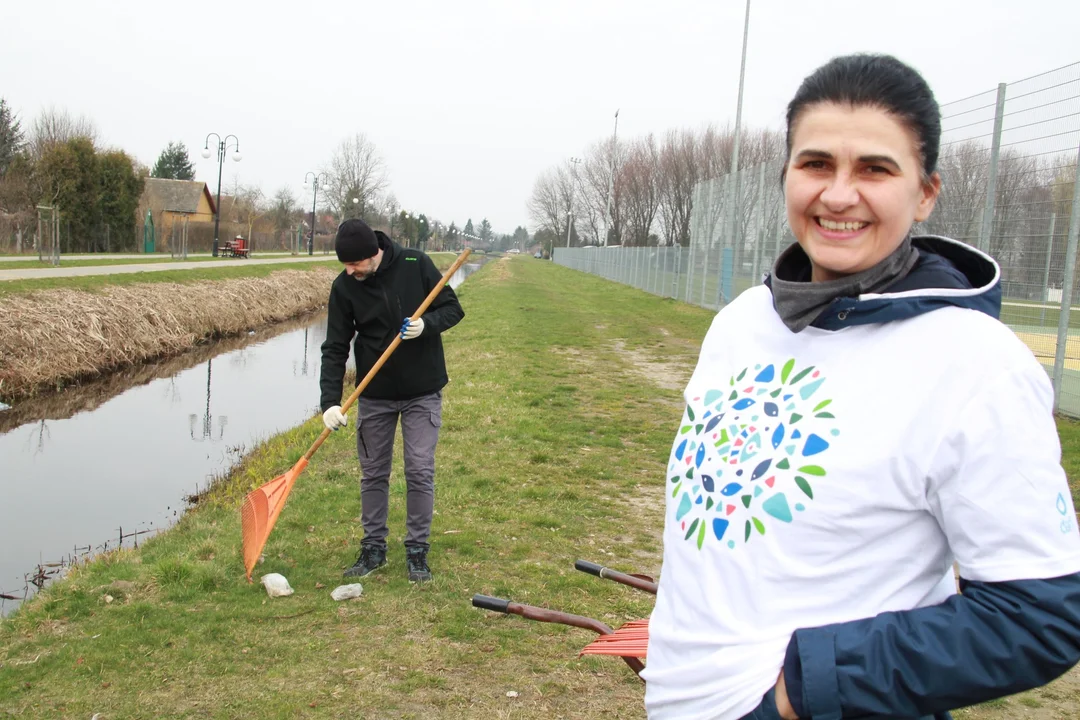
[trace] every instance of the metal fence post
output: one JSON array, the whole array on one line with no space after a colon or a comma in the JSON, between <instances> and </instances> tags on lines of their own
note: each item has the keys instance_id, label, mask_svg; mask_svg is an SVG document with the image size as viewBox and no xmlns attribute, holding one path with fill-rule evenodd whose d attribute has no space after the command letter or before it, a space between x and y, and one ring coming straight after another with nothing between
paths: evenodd
<instances>
[{"instance_id":1,"label":"metal fence post","mask_svg":"<svg viewBox=\"0 0 1080 720\"><path fill-rule=\"evenodd\" d=\"M1071 213L1068 231L1068 236L1061 304L1059 319L1053 378L1053 385L1055 401L1055 411L1060 405L1069 323L1069 316L1071 308L1078 237L1080 233L1080 147L1078 147L1077 160L1075 171Z\"/></svg>"},{"instance_id":2,"label":"metal fence post","mask_svg":"<svg viewBox=\"0 0 1080 720\"><path fill-rule=\"evenodd\" d=\"M659 240L657 246L657 253L651 253L649 244L645 244L642 270L643 284L643 289L651 293L655 271L655 259L658 253L659 247Z\"/></svg>"},{"instance_id":3,"label":"metal fence post","mask_svg":"<svg viewBox=\"0 0 1080 720\"><path fill-rule=\"evenodd\" d=\"M656 250L655 260L652 264L652 270L650 288L651 293L658 295L658 287L660 279L660 266L662 255L662 248L658 239Z\"/></svg>"},{"instance_id":4,"label":"metal fence post","mask_svg":"<svg viewBox=\"0 0 1080 720\"><path fill-rule=\"evenodd\" d=\"M781 253L782 227L784 223L778 220L775 233L775 249L773 261L774 266Z\"/></svg>"},{"instance_id":5,"label":"metal fence post","mask_svg":"<svg viewBox=\"0 0 1080 720\"><path fill-rule=\"evenodd\" d=\"M676 246L678 248L675 253L674 262L674 268L672 290L671 298L675 300L678 300L678 293L681 276L681 265L682 247L681 243Z\"/></svg>"},{"instance_id":6,"label":"metal fence post","mask_svg":"<svg viewBox=\"0 0 1080 720\"><path fill-rule=\"evenodd\" d=\"M698 251L694 243L693 234L692 233L688 249L688 257L686 260L686 273L687 277L683 295L684 302L691 303L691 289L694 271L694 259Z\"/></svg>"},{"instance_id":7,"label":"metal fence post","mask_svg":"<svg viewBox=\"0 0 1080 720\"><path fill-rule=\"evenodd\" d=\"M658 244L657 255L657 261L656 276L654 282L654 291L657 296L663 297L665 284L666 275L667 259L671 248L661 248Z\"/></svg>"},{"instance_id":8,"label":"metal fence post","mask_svg":"<svg viewBox=\"0 0 1080 720\"><path fill-rule=\"evenodd\" d=\"M1003 82L998 85L989 174L978 243L979 250L990 254L990 243L996 197L996 191L1004 109L1007 85Z\"/></svg>"},{"instance_id":9,"label":"metal fence post","mask_svg":"<svg viewBox=\"0 0 1080 720\"><path fill-rule=\"evenodd\" d=\"M694 261L698 251L697 245L701 244L702 230L705 224L703 220L703 214L712 210L711 199L711 190L715 182L715 178L700 183L696 186L692 204L690 236L688 240L688 257L685 261L686 267L686 283L682 293L684 302L691 303L692 286L694 271ZM699 243L695 244L695 234ZM680 271L681 267L681 251L680 253ZM697 227L698 231L693 230Z\"/></svg>"},{"instance_id":10,"label":"metal fence post","mask_svg":"<svg viewBox=\"0 0 1080 720\"><path fill-rule=\"evenodd\" d=\"M757 227L755 233L755 242L753 252L753 259L751 283L751 288L760 282L760 269L762 257L763 246L765 239L764 225L765 211L765 175L766 163L761 163L759 168L757 206Z\"/></svg>"},{"instance_id":11,"label":"metal fence post","mask_svg":"<svg viewBox=\"0 0 1080 720\"><path fill-rule=\"evenodd\" d=\"M1042 297L1042 307L1040 313L1040 326L1045 326L1045 322L1046 304L1049 300L1049 279L1051 264L1054 241L1056 220L1056 213L1052 213L1047 243L1047 248Z\"/></svg>"},{"instance_id":12,"label":"metal fence post","mask_svg":"<svg viewBox=\"0 0 1080 720\"><path fill-rule=\"evenodd\" d=\"M730 191L730 186L729 181L733 174L730 173L723 178L723 194L726 199L723 205L725 215L721 218L722 228L717 242L720 255L720 261L717 266L722 268L723 260L723 253L728 235L728 227L730 223L729 214L734 203ZM701 296L698 306L705 307L705 282L703 282ZM718 283L717 294L718 300L722 288L720 287L721 279L718 272L717 283ZM708 254L706 260L704 270L707 280L708 272ZM719 306L719 302L717 302L717 309ZM712 237L708 238L711 242Z\"/></svg>"},{"instance_id":13,"label":"metal fence post","mask_svg":"<svg viewBox=\"0 0 1080 720\"><path fill-rule=\"evenodd\" d=\"M730 228L730 233L725 233L720 246L720 254L717 271L717 286L715 307L718 311L722 307L724 299L724 279L725 249L730 246L734 252L739 241L739 224L738 210L742 203L739 189L741 180L739 171L736 167L729 175L730 183L734 185L734 191L728 194L731 199L731 207L727 209L731 216L731 220L724 224ZM705 306L705 300L703 295L701 306ZM741 263L741 253L739 255Z\"/></svg>"}]
</instances>

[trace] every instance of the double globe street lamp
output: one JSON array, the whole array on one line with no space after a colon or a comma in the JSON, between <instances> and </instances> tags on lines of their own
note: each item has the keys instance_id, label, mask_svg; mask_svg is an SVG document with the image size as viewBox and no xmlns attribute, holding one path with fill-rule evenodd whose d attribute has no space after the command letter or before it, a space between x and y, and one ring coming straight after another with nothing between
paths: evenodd
<instances>
[{"instance_id":1,"label":"double globe street lamp","mask_svg":"<svg viewBox=\"0 0 1080 720\"><path fill-rule=\"evenodd\" d=\"M233 140L232 148L234 151L232 157L235 162L239 162L242 157L238 149L238 138L231 134L226 136L224 140L216 133L211 132L206 137L204 148L201 154L204 159L209 159L211 154L209 143L210 136L217 138L216 150L219 167L219 173L217 191L217 202L215 210L215 227L212 254L216 258L219 254L219 239L218 235L219 229L222 167L224 158L229 148L227 144L230 138Z\"/></svg>"}]
</instances>

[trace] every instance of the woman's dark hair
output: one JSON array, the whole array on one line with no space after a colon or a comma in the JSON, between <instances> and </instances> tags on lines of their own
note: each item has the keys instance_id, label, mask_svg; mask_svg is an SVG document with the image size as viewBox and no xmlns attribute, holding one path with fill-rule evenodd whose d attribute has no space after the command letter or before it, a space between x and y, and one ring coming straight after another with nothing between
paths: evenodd
<instances>
[{"instance_id":1,"label":"woman's dark hair","mask_svg":"<svg viewBox=\"0 0 1080 720\"><path fill-rule=\"evenodd\" d=\"M941 121L939 107L929 86L917 71L892 56L873 54L856 54L834 58L805 78L788 106L787 115L787 158L790 162L794 126L802 112L811 106L823 103L845 104L854 107L875 107L894 115L914 133L919 143L919 151L923 164L924 178L929 178L935 170L938 159L941 133Z\"/></svg>"}]
</instances>

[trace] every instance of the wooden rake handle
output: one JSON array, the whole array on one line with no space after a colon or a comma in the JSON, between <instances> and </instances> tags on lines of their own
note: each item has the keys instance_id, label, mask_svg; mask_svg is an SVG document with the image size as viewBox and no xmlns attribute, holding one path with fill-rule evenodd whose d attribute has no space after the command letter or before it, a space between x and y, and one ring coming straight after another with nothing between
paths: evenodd
<instances>
[{"instance_id":1,"label":"wooden rake handle","mask_svg":"<svg viewBox=\"0 0 1080 720\"><path fill-rule=\"evenodd\" d=\"M396 333L391 343L357 386L341 408L343 414L347 412L402 341L400 334ZM442 277L409 320L418 320L432 303L446 284L463 264L471 252L471 248L466 248ZM325 428L304 456L304 460L309 460L333 431Z\"/></svg>"}]
</instances>

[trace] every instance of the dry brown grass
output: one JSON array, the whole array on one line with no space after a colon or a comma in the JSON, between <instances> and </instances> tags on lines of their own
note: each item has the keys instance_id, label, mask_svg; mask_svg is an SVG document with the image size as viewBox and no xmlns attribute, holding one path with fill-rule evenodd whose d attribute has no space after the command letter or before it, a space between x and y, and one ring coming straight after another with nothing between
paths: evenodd
<instances>
[{"instance_id":1,"label":"dry brown grass","mask_svg":"<svg viewBox=\"0 0 1080 720\"><path fill-rule=\"evenodd\" d=\"M337 273L320 267L311 271L285 270L261 277L196 282L188 284L160 283L106 287L99 292L59 289L0 297L0 385L5 398L17 398L119 368L181 353L207 340L229 336L311 311L325 304L330 285Z\"/></svg>"}]
</instances>

